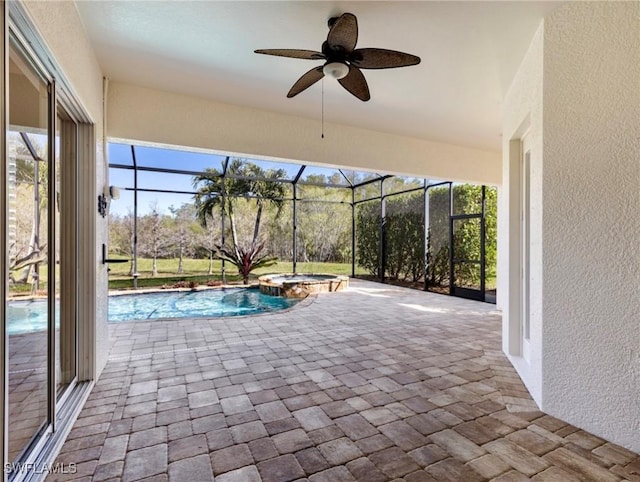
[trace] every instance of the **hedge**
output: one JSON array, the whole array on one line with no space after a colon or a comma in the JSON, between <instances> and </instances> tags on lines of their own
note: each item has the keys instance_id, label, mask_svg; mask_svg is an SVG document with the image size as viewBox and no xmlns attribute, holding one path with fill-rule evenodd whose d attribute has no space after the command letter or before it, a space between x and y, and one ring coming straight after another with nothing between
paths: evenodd
<instances>
[{"instance_id":1,"label":"hedge","mask_svg":"<svg viewBox=\"0 0 640 482\"><path fill-rule=\"evenodd\" d=\"M387 196L384 232L385 279L412 282L427 281L428 286L447 286L449 282L449 210L450 194L448 185L429 189L429 215L430 225L428 233L427 266L425 274L424 244L425 240L424 225L424 198L422 192ZM359 203L356 210L356 263L374 276L380 277L380 258L381 222L380 199ZM455 232L454 256L458 259L480 260L480 223L478 219L456 221L454 226ZM496 219L497 197L495 188L486 188L485 245L486 277L495 277L496 249ZM470 185L453 185L454 214L472 214L481 212L482 186ZM478 286L480 279L479 265L470 263L457 263L455 278L456 286Z\"/></svg>"}]
</instances>

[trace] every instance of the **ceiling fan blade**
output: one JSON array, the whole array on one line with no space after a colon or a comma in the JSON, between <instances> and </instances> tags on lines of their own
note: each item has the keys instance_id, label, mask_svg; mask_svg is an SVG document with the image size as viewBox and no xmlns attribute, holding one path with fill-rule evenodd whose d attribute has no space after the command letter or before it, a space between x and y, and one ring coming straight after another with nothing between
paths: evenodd
<instances>
[{"instance_id":1,"label":"ceiling fan blade","mask_svg":"<svg viewBox=\"0 0 640 482\"><path fill-rule=\"evenodd\" d=\"M312 69L299 78L289 91L287 95L288 99L289 98L293 97L306 89L324 77L323 67L321 66Z\"/></svg>"},{"instance_id":2,"label":"ceiling fan blade","mask_svg":"<svg viewBox=\"0 0 640 482\"><path fill-rule=\"evenodd\" d=\"M321 52L299 49L260 49L254 51L255 53L269 55L284 57L301 59L314 60L324 59L326 57Z\"/></svg>"},{"instance_id":3,"label":"ceiling fan blade","mask_svg":"<svg viewBox=\"0 0 640 482\"><path fill-rule=\"evenodd\" d=\"M369 89L365 78L361 71L356 67L350 64L349 69L349 73L343 78L337 81L348 91L362 101L368 101L370 97Z\"/></svg>"},{"instance_id":4,"label":"ceiling fan blade","mask_svg":"<svg viewBox=\"0 0 640 482\"><path fill-rule=\"evenodd\" d=\"M332 25L327 38L327 42L332 51L342 51L350 54L355 48L358 36L358 29L356 16L350 13L345 13L338 17L337 20Z\"/></svg>"},{"instance_id":5,"label":"ceiling fan blade","mask_svg":"<svg viewBox=\"0 0 640 482\"><path fill-rule=\"evenodd\" d=\"M348 59L351 63L359 68L370 69L383 69L410 66L419 64L421 60L419 57L409 54L397 51L377 48L364 48L354 50L351 54Z\"/></svg>"}]
</instances>

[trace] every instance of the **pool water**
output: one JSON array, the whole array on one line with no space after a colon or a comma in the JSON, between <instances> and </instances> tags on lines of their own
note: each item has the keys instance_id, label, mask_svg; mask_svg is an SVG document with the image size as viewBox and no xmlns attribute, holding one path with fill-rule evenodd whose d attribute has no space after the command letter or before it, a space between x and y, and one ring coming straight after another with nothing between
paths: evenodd
<instances>
[{"instance_id":1,"label":"pool water","mask_svg":"<svg viewBox=\"0 0 640 482\"><path fill-rule=\"evenodd\" d=\"M258 289L233 288L231 289L222 289L180 292L163 292L144 294L110 296L109 301L109 322L162 318L213 317L238 316L277 311L288 308L294 305L290 300L283 300L275 297L262 294Z\"/></svg>"},{"instance_id":2,"label":"pool water","mask_svg":"<svg viewBox=\"0 0 640 482\"><path fill-rule=\"evenodd\" d=\"M47 311L47 304L46 300L30 300L28 301L8 301L6 316L7 318L7 330L9 335L28 333L46 329ZM56 303L56 325L58 325L58 318L59 314L58 303Z\"/></svg>"},{"instance_id":3,"label":"pool water","mask_svg":"<svg viewBox=\"0 0 640 482\"><path fill-rule=\"evenodd\" d=\"M248 315L276 311L288 308L296 304L300 300L265 295L257 289L233 288L225 289L173 292L141 293L109 296L109 322L173 318L223 317ZM29 301L9 301L7 315L9 335L42 330L46 328L46 318L47 304L45 300L33 300Z\"/></svg>"}]
</instances>

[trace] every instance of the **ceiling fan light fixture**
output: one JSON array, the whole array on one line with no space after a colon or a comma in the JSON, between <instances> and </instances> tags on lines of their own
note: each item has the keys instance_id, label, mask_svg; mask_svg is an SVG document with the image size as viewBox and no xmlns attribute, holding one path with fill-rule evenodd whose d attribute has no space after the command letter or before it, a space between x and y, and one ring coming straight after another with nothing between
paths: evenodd
<instances>
[{"instance_id":1,"label":"ceiling fan light fixture","mask_svg":"<svg viewBox=\"0 0 640 482\"><path fill-rule=\"evenodd\" d=\"M323 67L323 71L324 75L333 78L337 80L344 78L349 72L349 66L342 62L337 62L335 61L326 63Z\"/></svg>"}]
</instances>

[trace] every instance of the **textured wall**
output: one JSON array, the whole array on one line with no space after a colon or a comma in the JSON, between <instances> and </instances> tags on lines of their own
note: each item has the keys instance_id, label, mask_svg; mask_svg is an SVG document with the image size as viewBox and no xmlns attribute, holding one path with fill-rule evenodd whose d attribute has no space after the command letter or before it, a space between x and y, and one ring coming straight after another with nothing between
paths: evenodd
<instances>
[{"instance_id":1,"label":"textured wall","mask_svg":"<svg viewBox=\"0 0 640 482\"><path fill-rule=\"evenodd\" d=\"M503 185L501 191L499 211L499 291L503 315L503 348L535 400L540 405L542 396L542 331L541 308L542 303L541 264L542 187L543 113L542 107L543 85L542 71L543 67L543 44L544 24L541 23L523 60L505 99L503 114ZM526 134L531 152L531 227L530 246L531 260L530 287L530 347L524 347L522 342L519 283L520 277L520 219L521 213L520 198L521 194L520 185L521 149L520 139Z\"/></svg>"},{"instance_id":2,"label":"textured wall","mask_svg":"<svg viewBox=\"0 0 640 482\"><path fill-rule=\"evenodd\" d=\"M72 87L76 96L95 125L96 151L96 187L98 192L102 192L107 178L103 142L102 74L82 24L74 3L66 1L28 1L23 3L31 18ZM107 222L97 215L97 210L93 210L93 215L97 217L96 232L95 259L97 274L97 291L95 320L97 344L96 349L96 369L99 374L106 362L109 346L107 320L107 278L106 267L100 263L98 256L101 251L101 244L107 242ZM96 205L96 199L84 200L92 206Z\"/></svg>"},{"instance_id":3,"label":"textured wall","mask_svg":"<svg viewBox=\"0 0 640 482\"><path fill-rule=\"evenodd\" d=\"M575 2L565 6L545 19L544 56L544 77L543 267L543 409L555 416L640 452L640 186L640 2Z\"/></svg>"},{"instance_id":4,"label":"textured wall","mask_svg":"<svg viewBox=\"0 0 640 482\"><path fill-rule=\"evenodd\" d=\"M346 166L366 170L429 176L434 178L499 184L501 180L500 153L478 150L332 124L325 125L325 140L320 138L321 129L320 122L154 90L120 83L112 82L109 89L108 118L108 137L211 149L240 154Z\"/></svg>"},{"instance_id":5,"label":"textured wall","mask_svg":"<svg viewBox=\"0 0 640 482\"><path fill-rule=\"evenodd\" d=\"M23 2L31 17L54 56L56 61L65 73L70 82L75 89L75 93L95 123L100 127L102 120L102 74L96 58L85 32L74 3L67 1L27 1Z\"/></svg>"}]
</instances>

